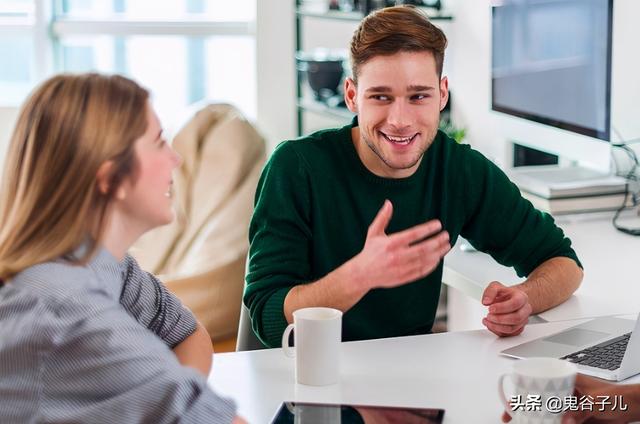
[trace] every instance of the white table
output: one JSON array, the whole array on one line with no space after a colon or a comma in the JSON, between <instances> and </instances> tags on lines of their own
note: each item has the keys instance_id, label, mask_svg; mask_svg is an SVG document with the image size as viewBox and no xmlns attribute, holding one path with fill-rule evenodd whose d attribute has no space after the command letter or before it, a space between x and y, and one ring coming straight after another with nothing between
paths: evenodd
<instances>
[{"instance_id":1,"label":"white table","mask_svg":"<svg viewBox=\"0 0 640 424\"><path fill-rule=\"evenodd\" d=\"M332 386L316 387L297 385L294 380L294 359L286 358L280 349L246 352L227 353L215 355L209 383L221 394L230 396L237 401L240 415L252 423L268 423L283 401L297 401L436 408L445 408L445 423L499 423L502 408L497 393L497 380L499 375L509 371L514 360L497 355L499 351L528 340L553 333L585 321L579 320L531 325L519 336L511 338L498 338L486 330L482 330L342 343L342 377L340 383ZM634 377L624 383L640 382L640 377Z\"/></svg>"},{"instance_id":2,"label":"white table","mask_svg":"<svg viewBox=\"0 0 640 424\"><path fill-rule=\"evenodd\" d=\"M581 286L567 302L538 316L547 321L555 321L640 312L640 238L627 235L615 230L611 224L612 213L597 213L566 216L557 218L556 222L570 239L584 267L585 275ZM482 328L481 319L487 312L479 302L483 290L490 281L497 280L509 285L522 281L511 268L504 267L495 262L489 255L479 252L463 252L457 244L445 258L443 281L450 287L448 315L451 330ZM627 211L628 226L640 225L634 211Z\"/></svg>"},{"instance_id":3,"label":"white table","mask_svg":"<svg viewBox=\"0 0 640 424\"><path fill-rule=\"evenodd\" d=\"M294 383L294 362L277 349L216 355L210 382L218 392L231 396L238 402L240 414L253 423L267 423L283 401L298 401L437 408L445 408L445 423L498 423L502 410L497 393L498 375L509 371L513 360L498 355L499 351L523 342L559 331L582 322L589 317L637 313L640 309L640 239L615 232L610 223L611 214L592 214L559 218L558 223L570 238L585 268L585 278L579 290L566 303L539 315L549 323L530 325L517 337L501 339L486 330L461 331L430 335L346 343L342 343L342 378L339 384L326 387L313 387L298 385ZM478 301L485 286L494 279L511 285L522 280L510 269L499 265L485 254L463 252L456 248L446 257L443 281L451 287L449 301L449 319L455 321L462 318L461 324L454 328L482 328L480 319L486 312ZM640 383L640 377L634 377L624 383Z\"/></svg>"}]
</instances>

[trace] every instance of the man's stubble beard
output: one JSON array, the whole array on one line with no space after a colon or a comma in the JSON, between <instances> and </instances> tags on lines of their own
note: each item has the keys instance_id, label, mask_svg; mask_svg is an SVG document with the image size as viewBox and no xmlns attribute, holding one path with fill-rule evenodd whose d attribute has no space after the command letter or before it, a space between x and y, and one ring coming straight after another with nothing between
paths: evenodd
<instances>
[{"instance_id":1,"label":"man's stubble beard","mask_svg":"<svg viewBox=\"0 0 640 424\"><path fill-rule=\"evenodd\" d=\"M395 166L388 161L380 151L378 151L377 147L362 131L361 134L362 138L373 153L387 166L392 169L398 170L409 169L413 167L420 162L425 153L432 144L434 140L438 130L436 127L428 136L426 139L429 140L421 151L417 155L415 159L410 164L401 166Z\"/></svg>"}]
</instances>

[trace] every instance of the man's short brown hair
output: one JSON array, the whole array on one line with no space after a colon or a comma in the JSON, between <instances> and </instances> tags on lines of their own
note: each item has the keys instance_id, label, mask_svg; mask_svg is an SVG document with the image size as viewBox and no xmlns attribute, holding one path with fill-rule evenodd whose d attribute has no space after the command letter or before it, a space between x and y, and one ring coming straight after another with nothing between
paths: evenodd
<instances>
[{"instance_id":1,"label":"man's short brown hair","mask_svg":"<svg viewBox=\"0 0 640 424\"><path fill-rule=\"evenodd\" d=\"M360 67L369 60L376 56L392 55L401 52L417 52L428 51L433 54L436 64L437 74L441 76L443 67L444 53L448 41L442 30L431 23L425 14L413 6L403 5L381 9L373 12L363 19L352 38L350 48L351 63L354 82L356 81Z\"/></svg>"}]
</instances>

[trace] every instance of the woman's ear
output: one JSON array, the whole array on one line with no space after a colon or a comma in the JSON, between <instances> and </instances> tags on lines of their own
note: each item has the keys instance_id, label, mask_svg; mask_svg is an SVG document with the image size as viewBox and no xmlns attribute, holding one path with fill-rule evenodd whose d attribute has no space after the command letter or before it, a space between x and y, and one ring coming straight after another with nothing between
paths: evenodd
<instances>
[{"instance_id":1,"label":"woman's ear","mask_svg":"<svg viewBox=\"0 0 640 424\"><path fill-rule=\"evenodd\" d=\"M100 193L104 195L108 194L111 188L110 186L111 182L110 181L114 165L113 161L109 160L101 164L96 174L97 186Z\"/></svg>"},{"instance_id":2,"label":"woman's ear","mask_svg":"<svg viewBox=\"0 0 640 424\"><path fill-rule=\"evenodd\" d=\"M101 165L98 170L96 175L97 183L97 187L101 194L106 195L110 192L113 192L113 197L117 200L124 200L127 195L127 191L122 181L117 188L111 187L112 181L111 181L114 165L114 161L108 160Z\"/></svg>"}]
</instances>

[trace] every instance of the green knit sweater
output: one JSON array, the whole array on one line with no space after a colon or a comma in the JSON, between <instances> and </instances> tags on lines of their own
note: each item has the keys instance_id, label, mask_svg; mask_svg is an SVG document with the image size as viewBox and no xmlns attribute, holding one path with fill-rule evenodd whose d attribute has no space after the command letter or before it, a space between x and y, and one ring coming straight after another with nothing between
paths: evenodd
<instances>
[{"instance_id":1,"label":"green knit sweater","mask_svg":"<svg viewBox=\"0 0 640 424\"><path fill-rule=\"evenodd\" d=\"M312 282L324 276L360 252L363 247L368 227L387 198L393 203L394 209L387 235L432 219L439 219L449 233L452 245L460 235L504 265L513 266L520 276L525 276L547 259L558 256L570 257L580 265L570 242L549 215L537 211L499 169L482 155L467 145L460 145L439 131L413 176L401 179L382 178L371 173L361 162L351 141L351 127L358 124L356 119L352 124L339 129L323 130L301 139L281 143L270 158L259 181L249 235L251 246L244 301L250 310L253 329L264 344L270 347L280 346L282 334L287 324L283 311L284 300L289 290L296 285ZM372 290L343 315L343 341L429 333L432 326L440 293L443 261L425 278L396 288Z\"/></svg>"}]
</instances>

